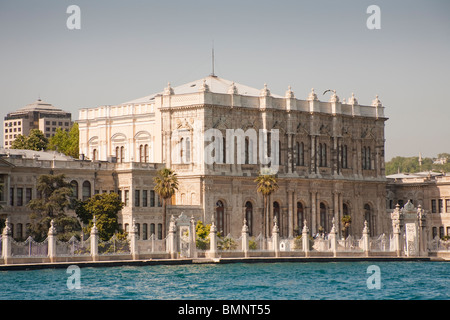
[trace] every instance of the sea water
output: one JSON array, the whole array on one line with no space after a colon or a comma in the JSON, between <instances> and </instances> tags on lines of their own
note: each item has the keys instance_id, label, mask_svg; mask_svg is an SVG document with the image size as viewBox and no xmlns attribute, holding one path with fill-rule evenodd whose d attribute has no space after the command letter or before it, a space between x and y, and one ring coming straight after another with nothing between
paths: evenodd
<instances>
[{"instance_id":1,"label":"sea water","mask_svg":"<svg viewBox=\"0 0 450 320\"><path fill-rule=\"evenodd\" d=\"M21 271L0 271L0 299L52 300L93 299L152 299L225 300L265 300L352 299L415 299L420 300L439 299L448 300L450 296L450 262L308 262L306 263L256 263L177 265L106 267L96 268L88 267L79 269L78 289L74 288L72 280L73 274L65 269L48 269ZM374 273L370 272L376 265L379 287L371 285Z\"/></svg>"}]
</instances>

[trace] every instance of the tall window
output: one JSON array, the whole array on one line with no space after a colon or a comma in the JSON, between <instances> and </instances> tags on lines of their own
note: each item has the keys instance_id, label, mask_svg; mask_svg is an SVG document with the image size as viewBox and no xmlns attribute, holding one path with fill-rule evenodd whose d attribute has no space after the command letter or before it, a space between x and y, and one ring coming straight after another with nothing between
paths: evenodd
<instances>
[{"instance_id":1,"label":"tall window","mask_svg":"<svg viewBox=\"0 0 450 320\"><path fill-rule=\"evenodd\" d=\"M147 240L148 238L148 227L147 223L143 223L142 230L142 240Z\"/></svg>"},{"instance_id":2,"label":"tall window","mask_svg":"<svg viewBox=\"0 0 450 320\"><path fill-rule=\"evenodd\" d=\"M216 213L215 218L217 229L220 232L224 233L224 206L223 202L219 200L219 201L216 202Z\"/></svg>"},{"instance_id":3,"label":"tall window","mask_svg":"<svg viewBox=\"0 0 450 320\"><path fill-rule=\"evenodd\" d=\"M148 205L148 190L143 190L142 197L142 205L143 207L147 207Z\"/></svg>"},{"instance_id":4,"label":"tall window","mask_svg":"<svg viewBox=\"0 0 450 320\"><path fill-rule=\"evenodd\" d=\"M17 188L17 206L23 206L23 188Z\"/></svg>"},{"instance_id":5,"label":"tall window","mask_svg":"<svg viewBox=\"0 0 450 320\"><path fill-rule=\"evenodd\" d=\"M278 225L280 226L280 207L279 203L275 201L274 203L273 201L273 218L275 218L276 217Z\"/></svg>"},{"instance_id":6,"label":"tall window","mask_svg":"<svg viewBox=\"0 0 450 320\"><path fill-rule=\"evenodd\" d=\"M84 181L82 187L82 200L84 201L90 198L91 196L91 183L88 181Z\"/></svg>"},{"instance_id":7,"label":"tall window","mask_svg":"<svg viewBox=\"0 0 450 320\"><path fill-rule=\"evenodd\" d=\"M304 208L302 203L301 202L297 202L297 217L299 233L301 233L301 231L303 227L303 223L305 218L304 215Z\"/></svg>"},{"instance_id":8,"label":"tall window","mask_svg":"<svg viewBox=\"0 0 450 320\"><path fill-rule=\"evenodd\" d=\"M191 161L191 151L190 153L191 147L191 142L189 137L187 137L186 140L186 163L190 163Z\"/></svg>"},{"instance_id":9,"label":"tall window","mask_svg":"<svg viewBox=\"0 0 450 320\"><path fill-rule=\"evenodd\" d=\"M318 153L317 158L318 156L318 163L319 167L326 167L327 165L327 147L325 143L319 143L318 148Z\"/></svg>"},{"instance_id":10,"label":"tall window","mask_svg":"<svg viewBox=\"0 0 450 320\"><path fill-rule=\"evenodd\" d=\"M325 232L327 229L327 211L326 206L322 201L320 204L320 226L324 228Z\"/></svg>"},{"instance_id":11,"label":"tall window","mask_svg":"<svg viewBox=\"0 0 450 320\"><path fill-rule=\"evenodd\" d=\"M364 216L369 226L370 234L372 237L374 234L375 229L374 222L374 217L373 215L371 206L369 204L365 204L364 207Z\"/></svg>"},{"instance_id":12,"label":"tall window","mask_svg":"<svg viewBox=\"0 0 450 320\"><path fill-rule=\"evenodd\" d=\"M139 147L139 159L141 160L139 160L141 163L145 161L144 147L145 146L141 145Z\"/></svg>"},{"instance_id":13,"label":"tall window","mask_svg":"<svg viewBox=\"0 0 450 320\"><path fill-rule=\"evenodd\" d=\"M155 225L156 224L152 223L150 225L150 233L151 237L153 235L155 235Z\"/></svg>"},{"instance_id":14,"label":"tall window","mask_svg":"<svg viewBox=\"0 0 450 320\"><path fill-rule=\"evenodd\" d=\"M304 143L302 142L297 142L295 148L295 164L298 166L304 166Z\"/></svg>"},{"instance_id":15,"label":"tall window","mask_svg":"<svg viewBox=\"0 0 450 320\"><path fill-rule=\"evenodd\" d=\"M149 148L148 144L145 144L144 147L144 154L145 158L144 160L147 164L149 161Z\"/></svg>"},{"instance_id":16,"label":"tall window","mask_svg":"<svg viewBox=\"0 0 450 320\"><path fill-rule=\"evenodd\" d=\"M347 169L348 168L348 164L347 159L348 159L347 154L347 145L342 145L341 148L341 168Z\"/></svg>"},{"instance_id":17,"label":"tall window","mask_svg":"<svg viewBox=\"0 0 450 320\"><path fill-rule=\"evenodd\" d=\"M371 151L370 147L363 147L362 150L362 168L366 170L370 170L371 168Z\"/></svg>"},{"instance_id":18,"label":"tall window","mask_svg":"<svg viewBox=\"0 0 450 320\"><path fill-rule=\"evenodd\" d=\"M140 205L140 190L135 190L135 207L139 207Z\"/></svg>"},{"instance_id":19,"label":"tall window","mask_svg":"<svg viewBox=\"0 0 450 320\"><path fill-rule=\"evenodd\" d=\"M28 204L31 201L32 197L32 188L26 188L26 194L25 196L26 200L25 200L26 202L24 203Z\"/></svg>"},{"instance_id":20,"label":"tall window","mask_svg":"<svg viewBox=\"0 0 450 320\"><path fill-rule=\"evenodd\" d=\"M223 137L223 144L222 149L223 147L222 153L222 157L223 157L222 161L224 165L226 162L226 139L227 138Z\"/></svg>"},{"instance_id":21,"label":"tall window","mask_svg":"<svg viewBox=\"0 0 450 320\"><path fill-rule=\"evenodd\" d=\"M150 207L155 207L155 192L154 190L150 190Z\"/></svg>"},{"instance_id":22,"label":"tall window","mask_svg":"<svg viewBox=\"0 0 450 320\"><path fill-rule=\"evenodd\" d=\"M245 216L247 223L249 234L251 237L253 234L253 207L251 202L249 201L247 201L245 205Z\"/></svg>"},{"instance_id":23,"label":"tall window","mask_svg":"<svg viewBox=\"0 0 450 320\"><path fill-rule=\"evenodd\" d=\"M432 213L436 213L437 211L436 201L437 200L433 199L431 201L431 211Z\"/></svg>"},{"instance_id":24,"label":"tall window","mask_svg":"<svg viewBox=\"0 0 450 320\"><path fill-rule=\"evenodd\" d=\"M247 136L245 139L245 155L244 164L249 164L249 139Z\"/></svg>"},{"instance_id":25,"label":"tall window","mask_svg":"<svg viewBox=\"0 0 450 320\"><path fill-rule=\"evenodd\" d=\"M93 149L92 156L92 160L94 161L98 160L98 153L97 149Z\"/></svg>"},{"instance_id":26,"label":"tall window","mask_svg":"<svg viewBox=\"0 0 450 320\"><path fill-rule=\"evenodd\" d=\"M180 155L179 153L180 159L180 163L183 163L183 159L184 153L185 152L184 149L185 145L184 147L184 138L181 138L179 143L180 147Z\"/></svg>"},{"instance_id":27,"label":"tall window","mask_svg":"<svg viewBox=\"0 0 450 320\"><path fill-rule=\"evenodd\" d=\"M125 156L125 149L122 145L122 147L120 147L120 161L121 163L124 162Z\"/></svg>"},{"instance_id":28,"label":"tall window","mask_svg":"<svg viewBox=\"0 0 450 320\"><path fill-rule=\"evenodd\" d=\"M162 238L162 225L160 222L157 226L157 237L160 241Z\"/></svg>"},{"instance_id":29,"label":"tall window","mask_svg":"<svg viewBox=\"0 0 450 320\"><path fill-rule=\"evenodd\" d=\"M444 212L443 203L443 199L438 199L439 209L439 213L443 213ZM19 192L19 189L18 190Z\"/></svg>"}]
</instances>

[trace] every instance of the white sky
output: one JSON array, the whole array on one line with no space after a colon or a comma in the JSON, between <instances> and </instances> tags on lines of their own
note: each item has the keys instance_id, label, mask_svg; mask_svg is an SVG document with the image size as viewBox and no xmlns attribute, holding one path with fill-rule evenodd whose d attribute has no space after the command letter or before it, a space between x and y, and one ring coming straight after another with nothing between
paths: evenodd
<instances>
[{"instance_id":1,"label":"white sky","mask_svg":"<svg viewBox=\"0 0 450 320\"><path fill-rule=\"evenodd\" d=\"M383 1L348 0L290 1L205 1L140 1L74 0L68 1L36 0L0 1L0 116L33 102L40 95L43 100L72 113L74 120L78 119L78 109L108 104L117 104L161 91L169 81L175 86L204 77L211 72L211 44L214 39L216 58L216 75L260 89L266 82L271 92L283 95L290 84L297 98L306 99L311 87L315 88L320 100L328 101L329 96L321 96L325 89L336 89L339 97L348 99L353 91L360 104L369 105L377 93L386 108L386 161L397 155L433 157L442 152L450 152L450 0L417 1L409 0ZM367 7L373 3L381 8L381 30L370 30L366 27ZM68 30L66 8L73 3L81 7L81 30Z\"/></svg>"}]
</instances>

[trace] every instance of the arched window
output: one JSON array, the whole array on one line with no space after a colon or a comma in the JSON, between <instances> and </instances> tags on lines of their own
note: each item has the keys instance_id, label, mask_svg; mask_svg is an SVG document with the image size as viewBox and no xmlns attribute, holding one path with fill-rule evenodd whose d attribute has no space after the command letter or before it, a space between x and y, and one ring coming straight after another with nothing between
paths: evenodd
<instances>
[{"instance_id":1,"label":"arched window","mask_svg":"<svg viewBox=\"0 0 450 320\"><path fill-rule=\"evenodd\" d=\"M249 164L249 139L247 136L245 139L245 155L244 162L245 164Z\"/></svg>"},{"instance_id":2,"label":"arched window","mask_svg":"<svg viewBox=\"0 0 450 320\"><path fill-rule=\"evenodd\" d=\"M122 147L120 147L120 161L121 163L124 162L125 156L125 149L122 145Z\"/></svg>"},{"instance_id":3,"label":"arched window","mask_svg":"<svg viewBox=\"0 0 450 320\"><path fill-rule=\"evenodd\" d=\"M280 227L280 207L279 203L275 201L274 203L273 201L273 216L274 220L276 216L278 222L277 222Z\"/></svg>"},{"instance_id":4,"label":"arched window","mask_svg":"<svg viewBox=\"0 0 450 320\"><path fill-rule=\"evenodd\" d=\"M147 163L149 162L149 148L148 144L145 144L144 147L144 155L145 157L144 162Z\"/></svg>"},{"instance_id":5,"label":"arched window","mask_svg":"<svg viewBox=\"0 0 450 320\"><path fill-rule=\"evenodd\" d=\"M303 227L303 223L305 218L304 215L304 208L302 203L301 202L297 202L297 216L298 226L299 234L300 234Z\"/></svg>"},{"instance_id":6,"label":"arched window","mask_svg":"<svg viewBox=\"0 0 450 320\"><path fill-rule=\"evenodd\" d=\"M72 197L76 199L78 199L79 194L78 191L78 182L74 180L73 179L70 183L71 188L72 192Z\"/></svg>"},{"instance_id":7,"label":"arched window","mask_svg":"<svg viewBox=\"0 0 450 320\"><path fill-rule=\"evenodd\" d=\"M88 181L84 181L82 187L82 200L84 201L90 198L91 196L91 183Z\"/></svg>"},{"instance_id":8,"label":"arched window","mask_svg":"<svg viewBox=\"0 0 450 320\"><path fill-rule=\"evenodd\" d=\"M347 204L345 203L343 203L343 216L348 215L350 215L350 212Z\"/></svg>"},{"instance_id":9,"label":"arched window","mask_svg":"<svg viewBox=\"0 0 450 320\"><path fill-rule=\"evenodd\" d=\"M179 142L179 149L180 163L183 163L184 149L184 138L181 138Z\"/></svg>"},{"instance_id":10,"label":"arched window","mask_svg":"<svg viewBox=\"0 0 450 320\"><path fill-rule=\"evenodd\" d=\"M251 202L249 201L247 201L245 205L245 220L246 218L249 234L251 237L253 234L253 207Z\"/></svg>"},{"instance_id":11,"label":"arched window","mask_svg":"<svg viewBox=\"0 0 450 320\"><path fill-rule=\"evenodd\" d=\"M324 230L325 232L327 229L327 211L326 206L322 201L320 204L320 225Z\"/></svg>"},{"instance_id":12,"label":"arched window","mask_svg":"<svg viewBox=\"0 0 450 320\"><path fill-rule=\"evenodd\" d=\"M150 225L150 233L151 237L153 235L155 235L155 225L156 224L152 223Z\"/></svg>"},{"instance_id":13,"label":"arched window","mask_svg":"<svg viewBox=\"0 0 450 320\"><path fill-rule=\"evenodd\" d=\"M94 161L98 160L98 153L97 149L93 149L92 156L92 160Z\"/></svg>"},{"instance_id":14,"label":"arched window","mask_svg":"<svg viewBox=\"0 0 450 320\"><path fill-rule=\"evenodd\" d=\"M223 137L223 144L222 149L223 147L222 154L222 158L223 156L222 160L223 164L226 164L226 139L227 138Z\"/></svg>"},{"instance_id":15,"label":"arched window","mask_svg":"<svg viewBox=\"0 0 450 320\"><path fill-rule=\"evenodd\" d=\"M322 145L323 144L319 143L318 150L318 157L317 155L318 161L318 166L321 167L323 166L322 160L323 160L322 154L323 148L322 150Z\"/></svg>"},{"instance_id":16,"label":"arched window","mask_svg":"<svg viewBox=\"0 0 450 320\"><path fill-rule=\"evenodd\" d=\"M216 202L215 219L217 230L223 234L225 230L224 229L224 206L223 202L219 200L219 201Z\"/></svg>"},{"instance_id":17,"label":"arched window","mask_svg":"<svg viewBox=\"0 0 450 320\"><path fill-rule=\"evenodd\" d=\"M140 162L144 162L145 157L144 154L144 147L145 146L141 145L139 147L139 157L140 161L139 159Z\"/></svg>"},{"instance_id":18,"label":"arched window","mask_svg":"<svg viewBox=\"0 0 450 320\"><path fill-rule=\"evenodd\" d=\"M162 225L160 222L157 226L157 231L158 235L157 233L157 237L160 241L162 238Z\"/></svg>"},{"instance_id":19,"label":"arched window","mask_svg":"<svg viewBox=\"0 0 450 320\"><path fill-rule=\"evenodd\" d=\"M115 153L116 161L119 162L120 162L120 147L116 147L115 149Z\"/></svg>"},{"instance_id":20,"label":"arched window","mask_svg":"<svg viewBox=\"0 0 450 320\"><path fill-rule=\"evenodd\" d=\"M366 154L366 169L369 170L371 169L371 151L370 147L367 147Z\"/></svg>"},{"instance_id":21,"label":"arched window","mask_svg":"<svg viewBox=\"0 0 450 320\"><path fill-rule=\"evenodd\" d=\"M148 227L147 223L143 223L142 233L143 237L142 235L142 240L147 240L148 238Z\"/></svg>"},{"instance_id":22,"label":"arched window","mask_svg":"<svg viewBox=\"0 0 450 320\"><path fill-rule=\"evenodd\" d=\"M365 221L367 221L370 232L370 235L373 236L374 234L375 229L374 222L374 218L370 204L366 203L364 206L364 217Z\"/></svg>"}]
</instances>

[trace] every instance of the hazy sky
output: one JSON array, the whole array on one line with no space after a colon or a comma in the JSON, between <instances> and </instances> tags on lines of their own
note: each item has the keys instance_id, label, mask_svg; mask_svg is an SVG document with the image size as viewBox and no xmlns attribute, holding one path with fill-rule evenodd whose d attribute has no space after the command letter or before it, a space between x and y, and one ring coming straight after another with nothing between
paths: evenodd
<instances>
[{"instance_id":1,"label":"hazy sky","mask_svg":"<svg viewBox=\"0 0 450 320\"><path fill-rule=\"evenodd\" d=\"M211 44L214 39L216 58L216 74L223 78L258 88L267 83L271 92L283 95L289 84L299 99L306 99L311 87L315 88L320 100L328 101L329 97L321 94L325 89L336 89L339 97L348 99L353 91L360 103L369 106L377 93L386 108L386 161L397 155L406 156L419 155L433 157L442 152L450 152L450 0L415 1L411 0L295 1L210 1L184 1L38 0L5 1L0 0L0 116L33 102L40 96L43 100L72 113L74 120L78 119L78 108L120 103L161 91L169 81L175 86L204 77L211 72ZM81 8L81 30L69 30L66 25L68 6L75 4ZM381 30L369 30L365 24L370 15L365 12L372 3L381 7Z\"/></svg>"}]
</instances>

